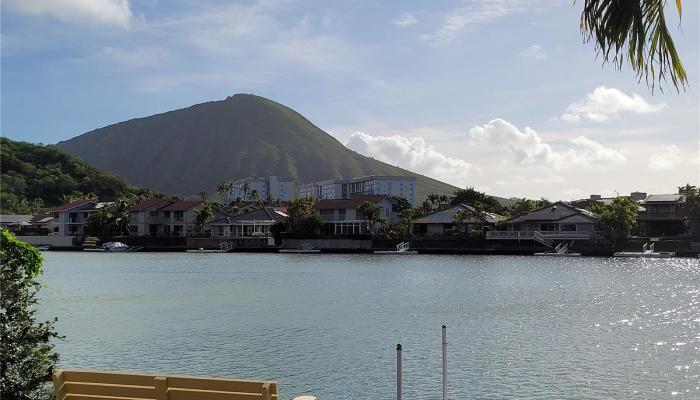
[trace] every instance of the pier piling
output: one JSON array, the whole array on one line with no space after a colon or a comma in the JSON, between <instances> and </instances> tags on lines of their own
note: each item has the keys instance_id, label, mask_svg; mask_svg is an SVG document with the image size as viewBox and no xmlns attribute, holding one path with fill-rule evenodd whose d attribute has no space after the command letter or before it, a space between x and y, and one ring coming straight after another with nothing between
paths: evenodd
<instances>
[{"instance_id":1,"label":"pier piling","mask_svg":"<svg viewBox=\"0 0 700 400\"><path fill-rule=\"evenodd\" d=\"M397 400L401 400L402 396L402 345L398 343L396 347L397 355L397 368L396 372L397 374Z\"/></svg>"},{"instance_id":2,"label":"pier piling","mask_svg":"<svg viewBox=\"0 0 700 400\"><path fill-rule=\"evenodd\" d=\"M442 379L442 384L443 400L447 400L447 344L446 329L446 325L442 325L442 370L443 374Z\"/></svg>"}]
</instances>

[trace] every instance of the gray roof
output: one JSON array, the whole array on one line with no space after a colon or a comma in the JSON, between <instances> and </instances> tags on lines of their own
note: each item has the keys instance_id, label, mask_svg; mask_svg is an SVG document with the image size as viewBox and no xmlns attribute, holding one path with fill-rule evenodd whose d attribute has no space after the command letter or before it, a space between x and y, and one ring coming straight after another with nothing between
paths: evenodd
<instances>
[{"instance_id":1,"label":"gray roof","mask_svg":"<svg viewBox=\"0 0 700 400\"><path fill-rule=\"evenodd\" d=\"M261 222L276 222L287 218L287 214L272 207L265 207L234 216L227 216L210 221L208 224L213 225L226 225L239 224L244 221L253 221L253 220Z\"/></svg>"},{"instance_id":2,"label":"gray roof","mask_svg":"<svg viewBox=\"0 0 700 400\"><path fill-rule=\"evenodd\" d=\"M454 215L459 211L469 210L473 211L474 208L465 204L458 204L458 205L442 210L437 211L417 219L412 222L415 224L446 224L455 222ZM494 213L484 212L482 222L495 223L505 218ZM473 223L477 222L475 218L470 218L464 221L466 223Z\"/></svg>"},{"instance_id":3,"label":"gray roof","mask_svg":"<svg viewBox=\"0 0 700 400\"><path fill-rule=\"evenodd\" d=\"M654 202L676 202L684 199L684 195L680 194L652 194L647 196L643 203Z\"/></svg>"},{"instance_id":4,"label":"gray roof","mask_svg":"<svg viewBox=\"0 0 700 400\"><path fill-rule=\"evenodd\" d=\"M29 225L33 219L33 215L0 215L0 224L7 225L13 225L22 224Z\"/></svg>"},{"instance_id":5,"label":"gray roof","mask_svg":"<svg viewBox=\"0 0 700 400\"><path fill-rule=\"evenodd\" d=\"M573 216L577 215L583 217L585 221L591 222L597 220L598 217L593 213L589 211L571 206L571 205L562 202L558 202L549 206L543 207L515 217L507 221L508 223L537 222L541 221L552 222L571 218Z\"/></svg>"}]
</instances>

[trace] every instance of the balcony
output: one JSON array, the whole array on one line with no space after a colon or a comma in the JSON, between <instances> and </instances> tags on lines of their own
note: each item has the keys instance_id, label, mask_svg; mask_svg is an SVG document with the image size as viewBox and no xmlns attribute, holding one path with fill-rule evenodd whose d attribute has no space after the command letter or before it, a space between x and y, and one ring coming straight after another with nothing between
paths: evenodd
<instances>
[{"instance_id":1,"label":"balcony","mask_svg":"<svg viewBox=\"0 0 700 400\"><path fill-rule=\"evenodd\" d=\"M684 217L682 213L678 212L652 212L646 211L648 212L643 212L639 213L638 218L641 221L647 221L668 220L680 220Z\"/></svg>"},{"instance_id":2,"label":"balcony","mask_svg":"<svg viewBox=\"0 0 700 400\"><path fill-rule=\"evenodd\" d=\"M503 240L534 240L535 232L539 232L543 236L549 239L556 240L585 240L596 239L602 237L600 232L596 231L486 231L486 239Z\"/></svg>"}]
</instances>

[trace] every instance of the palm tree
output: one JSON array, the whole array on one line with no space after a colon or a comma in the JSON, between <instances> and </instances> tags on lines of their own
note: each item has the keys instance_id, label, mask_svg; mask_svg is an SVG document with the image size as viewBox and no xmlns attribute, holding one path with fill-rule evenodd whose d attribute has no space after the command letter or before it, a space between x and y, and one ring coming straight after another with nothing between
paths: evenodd
<instances>
[{"instance_id":1,"label":"palm tree","mask_svg":"<svg viewBox=\"0 0 700 400\"><path fill-rule=\"evenodd\" d=\"M668 78L677 91L687 83L687 76L668 29L664 12L666 0L585 0L581 17L580 28L586 42L593 40L597 53L605 63L611 61L619 70L626 61L641 81L643 77L653 92L657 81L667 83ZM676 7L680 18L682 14L682 0L676 0Z\"/></svg>"},{"instance_id":2,"label":"palm tree","mask_svg":"<svg viewBox=\"0 0 700 400\"><path fill-rule=\"evenodd\" d=\"M427 196L427 200L433 205L434 205L438 202L439 198L439 195L435 194L431 194Z\"/></svg>"},{"instance_id":3,"label":"palm tree","mask_svg":"<svg viewBox=\"0 0 700 400\"><path fill-rule=\"evenodd\" d=\"M198 193L202 202L205 202L207 200L208 194L206 190L203 190Z\"/></svg>"},{"instance_id":4,"label":"palm tree","mask_svg":"<svg viewBox=\"0 0 700 400\"><path fill-rule=\"evenodd\" d=\"M242 190L244 194L244 199L245 201L249 201L250 186L249 181L248 183L247 181L243 183Z\"/></svg>"},{"instance_id":5,"label":"palm tree","mask_svg":"<svg viewBox=\"0 0 700 400\"><path fill-rule=\"evenodd\" d=\"M447 195L443 194L444 195L440 195L439 198L440 204L445 204L449 203L449 197Z\"/></svg>"},{"instance_id":6,"label":"palm tree","mask_svg":"<svg viewBox=\"0 0 700 400\"><path fill-rule=\"evenodd\" d=\"M678 194L680 194L688 196L693 196L698 194L698 187L691 185L688 183L684 186L678 187Z\"/></svg>"}]
</instances>

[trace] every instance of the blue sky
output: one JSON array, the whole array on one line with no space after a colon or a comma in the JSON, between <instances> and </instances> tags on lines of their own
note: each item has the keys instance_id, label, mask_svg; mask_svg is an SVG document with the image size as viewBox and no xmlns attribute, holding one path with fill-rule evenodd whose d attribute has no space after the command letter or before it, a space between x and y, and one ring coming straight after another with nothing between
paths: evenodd
<instances>
[{"instance_id":1,"label":"blue sky","mask_svg":"<svg viewBox=\"0 0 700 400\"><path fill-rule=\"evenodd\" d=\"M700 183L700 147L698 18L700 10L696 1L685 1L681 27L673 4L667 7L672 32L691 82L687 90L678 94L673 90L652 93L626 66L620 71L595 59L593 44L584 44L578 27L582 1L550 0L392 2L380 1L293 1L35 0L5 0L2 4L2 136L33 142L54 143L102 126L244 92L262 95L292 107L357 152L461 186L473 186L493 194L566 199L634 191L669 192L685 182Z\"/></svg>"}]
</instances>

